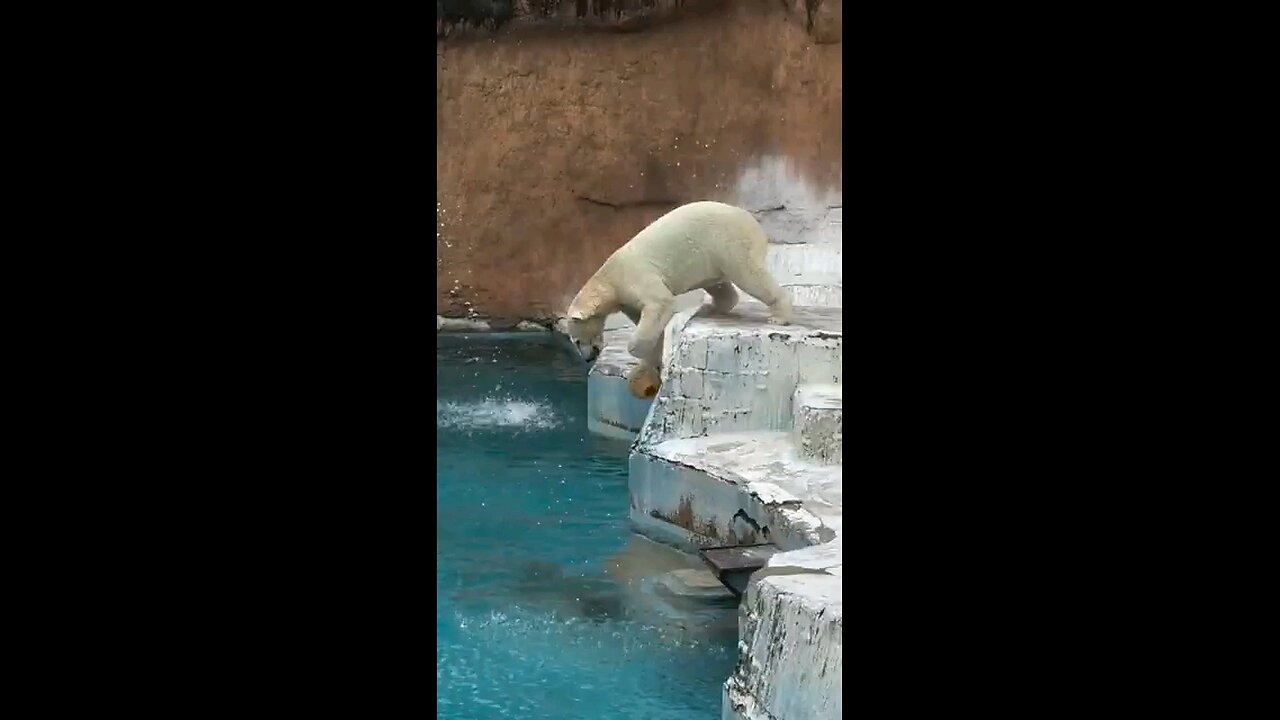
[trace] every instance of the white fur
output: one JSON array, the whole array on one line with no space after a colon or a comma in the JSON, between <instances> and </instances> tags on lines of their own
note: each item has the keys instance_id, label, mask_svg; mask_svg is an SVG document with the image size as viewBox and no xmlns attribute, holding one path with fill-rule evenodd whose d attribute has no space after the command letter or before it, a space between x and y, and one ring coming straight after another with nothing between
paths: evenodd
<instances>
[{"instance_id":1,"label":"white fur","mask_svg":"<svg viewBox=\"0 0 1280 720\"><path fill-rule=\"evenodd\" d=\"M663 330L674 312L674 297L694 289L705 289L710 296L712 311L725 313L737 305L736 287L771 307L771 323L788 324L792 318L789 299L767 271L766 260L768 237L753 216L746 210L718 202L702 201L678 207L652 223L611 255L574 298L568 312L570 335L584 356L591 358L600 351L605 317L620 310L637 324L627 349L642 362L634 373L648 373L660 366Z\"/></svg>"}]
</instances>

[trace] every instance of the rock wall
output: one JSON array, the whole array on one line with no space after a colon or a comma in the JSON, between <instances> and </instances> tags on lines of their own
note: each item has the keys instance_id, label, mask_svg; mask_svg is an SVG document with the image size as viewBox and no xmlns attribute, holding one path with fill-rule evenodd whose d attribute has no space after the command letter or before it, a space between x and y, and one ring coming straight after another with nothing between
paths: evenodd
<instances>
[{"instance_id":1,"label":"rock wall","mask_svg":"<svg viewBox=\"0 0 1280 720\"><path fill-rule=\"evenodd\" d=\"M842 577L836 574L808 572L797 575L769 575L753 580L740 611L740 663L725 685L722 717L726 720L831 720L842 717Z\"/></svg>"},{"instance_id":2,"label":"rock wall","mask_svg":"<svg viewBox=\"0 0 1280 720\"><path fill-rule=\"evenodd\" d=\"M772 0L690 1L661 22L622 33L564 23L511 23L496 33L475 32L437 42L437 314L449 317L485 317L508 323L520 318L545 319L562 312L570 299L610 253L658 216L684 202L713 198L753 209L776 243L832 225L832 215L841 211L841 45L830 21L841 3L828 0L810 24L803 3Z\"/></svg>"}]
</instances>

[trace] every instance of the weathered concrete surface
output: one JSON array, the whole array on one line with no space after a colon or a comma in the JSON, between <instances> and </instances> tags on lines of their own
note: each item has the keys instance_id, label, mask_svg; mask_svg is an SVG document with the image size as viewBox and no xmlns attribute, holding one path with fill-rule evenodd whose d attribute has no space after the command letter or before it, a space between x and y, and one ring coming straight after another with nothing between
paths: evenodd
<instances>
[{"instance_id":1,"label":"weathered concrete surface","mask_svg":"<svg viewBox=\"0 0 1280 720\"><path fill-rule=\"evenodd\" d=\"M766 258L771 273L780 284L810 284L819 283L840 284L842 276L842 241L803 243L770 246Z\"/></svg>"},{"instance_id":2,"label":"weathered concrete surface","mask_svg":"<svg viewBox=\"0 0 1280 720\"><path fill-rule=\"evenodd\" d=\"M792 551L777 553L768 559L764 568L759 573L757 580L770 575L812 573L842 576L842 536L838 536L835 540L820 545L816 545Z\"/></svg>"},{"instance_id":3,"label":"weathered concrete surface","mask_svg":"<svg viewBox=\"0 0 1280 720\"><path fill-rule=\"evenodd\" d=\"M725 720L834 720L842 717L842 578L831 574L810 573L798 575L774 575L761 578L751 584L739 615L739 663L725 686L722 716Z\"/></svg>"},{"instance_id":4,"label":"weathered concrete surface","mask_svg":"<svg viewBox=\"0 0 1280 720\"><path fill-rule=\"evenodd\" d=\"M835 224L834 237L782 245L772 245L769 249L767 260L771 273L789 295L795 306L842 307L842 243L840 226Z\"/></svg>"},{"instance_id":5,"label":"weathered concrete surface","mask_svg":"<svg viewBox=\"0 0 1280 720\"><path fill-rule=\"evenodd\" d=\"M695 438L679 438L635 449L630 460L631 517L639 528L685 547L727 546L771 542L783 549L797 549L834 539L841 528L842 467L813 464L798 457L789 432L747 432Z\"/></svg>"},{"instance_id":6,"label":"weathered concrete surface","mask_svg":"<svg viewBox=\"0 0 1280 720\"><path fill-rule=\"evenodd\" d=\"M700 313L688 321L668 351L669 359L664 365L664 383L655 400L652 415L641 434L642 445L653 445L668 439L753 430L791 430L794 424L793 395L799 383L840 384L842 375L842 348L841 310L834 308L796 307L793 324L784 327L767 323L768 309L760 303L744 302L726 317Z\"/></svg>"},{"instance_id":7,"label":"weathered concrete surface","mask_svg":"<svg viewBox=\"0 0 1280 720\"><path fill-rule=\"evenodd\" d=\"M838 385L799 385L794 401L795 413L795 441L801 457L823 464L840 464L842 460L842 388Z\"/></svg>"},{"instance_id":8,"label":"weathered concrete surface","mask_svg":"<svg viewBox=\"0 0 1280 720\"><path fill-rule=\"evenodd\" d=\"M842 307L842 284L817 282L782 285L783 289L790 297L794 306Z\"/></svg>"}]
</instances>

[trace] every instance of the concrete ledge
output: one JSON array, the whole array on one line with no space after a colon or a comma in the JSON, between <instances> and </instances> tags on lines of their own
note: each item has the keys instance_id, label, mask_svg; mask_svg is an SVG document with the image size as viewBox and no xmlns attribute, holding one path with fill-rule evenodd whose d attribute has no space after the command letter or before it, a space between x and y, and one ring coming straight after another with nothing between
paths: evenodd
<instances>
[{"instance_id":1,"label":"concrete ledge","mask_svg":"<svg viewBox=\"0 0 1280 720\"><path fill-rule=\"evenodd\" d=\"M805 573L763 577L751 584L739 615L739 662L733 674L725 684L722 717L726 720L829 720L842 717L842 577L825 573Z\"/></svg>"},{"instance_id":2,"label":"concrete ledge","mask_svg":"<svg viewBox=\"0 0 1280 720\"><path fill-rule=\"evenodd\" d=\"M637 398L631 393L625 376L595 372L594 368L588 377L588 393L587 406L589 431L596 434L621 440L631 441L635 439L642 427L654 400Z\"/></svg>"},{"instance_id":3,"label":"concrete ledge","mask_svg":"<svg viewBox=\"0 0 1280 720\"><path fill-rule=\"evenodd\" d=\"M810 284L800 284L782 285L783 290L787 292L794 306L842 307L842 285L838 283L812 283Z\"/></svg>"},{"instance_id":4,"label":"concrete ledge","mask_svg":"<svg viewBox=\"0 0 1280 720\"><path fill-rule=\"evenodd\" d=\"M639 440L646 446L672 438L697 437L716 433L761 430L791 430L794 424L793 395L799 383L840 384L842 375L842 311L837 308L796 307L793 325L783 326L768 324L768 309L758 302L744 302L724 317L697 313L672 338L664 368L664 382Z\"/></svg>"},{"instance_id":5,"label":"concrete ledge","mask_svg":"<svg viewBox=\"0 0 1280 720\"><path fill-rule=\"evenodd\" d=\"M626 347L633 330L632 326L606 331L604 335L605 345L592 367L588 376L587 406L589 431L604 436L629 441L635 439L641 429L653 403L653 398L643 399L637 398L631 393L625 375L640 362L627 351Z\"/></svg>"},{"instance_id":6,"label":"concrete ledge","mask_svg":"<svg viewBox=\"0 0 1280 720\"><path fill-rule=\"evenodd\" d=\"M842 241L770 246L767 255L767 263L771 273L780 285L821 283L830 284L840 284L842 280Z\"/></svg>"},{"instance_id":7,"label":"concrete ledge","mask_svg":"<svg viewBox=\"0 0 1280 720\"><path fill-rule=\"evenodd\" d=\"M795 441L801 457L822 464L842 464L842 388L837 385L799 385L794 401L795 413Z\"/></svg>"},{"instance_id":8,"label":"concrete ledge","mask_svg":"<svg viewBox=\"0 0 1280 720\"><path fill-rule=\"evenodd\" d=\"M842 468L816 465L797 458L787 432L756 432L670 440L654 446L637 448L630 457L629 487L631 517L638 531L685 549L770 542L785 550L793 550L833 540L841 529L842 493Z\"/></svg>"}]
</instances>

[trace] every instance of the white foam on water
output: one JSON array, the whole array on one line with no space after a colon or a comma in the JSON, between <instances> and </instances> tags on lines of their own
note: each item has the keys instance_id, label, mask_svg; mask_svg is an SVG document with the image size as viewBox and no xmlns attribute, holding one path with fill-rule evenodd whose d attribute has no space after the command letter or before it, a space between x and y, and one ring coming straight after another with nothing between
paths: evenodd
<instances>
[{"instance_id":1,"label":"white foam on water","mask_svg":"<svg viewBox=\"0 0 1280 720\"><path fill-rule=\"evenodd\" d=\"M478 401L468 402L437 402L437 427L470 430L490 428L517 428L521 430L539 430L557 427L561 423L551 405L544 401L527 401L489 397Z\"/></svg>"}]
</instances>

